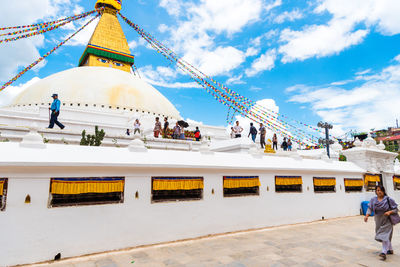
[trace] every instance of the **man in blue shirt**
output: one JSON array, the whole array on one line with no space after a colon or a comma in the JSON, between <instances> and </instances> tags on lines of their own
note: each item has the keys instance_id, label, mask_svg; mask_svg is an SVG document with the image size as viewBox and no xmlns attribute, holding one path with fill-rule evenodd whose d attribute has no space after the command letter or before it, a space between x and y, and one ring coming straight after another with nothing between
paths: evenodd
<instances>
[{"instance_id":1,"label":"man in blue shirt","mask_svg":"<svg viewBox=\"0 0 400 267\"><path fill-rule=\"evenodd\" d=\"M51 103L51 107L49 108L51 111L50 123L48 127L49 128L53 128L55 124L61 128L62 129L66 128L65 127L64 125L59 122L57 118L58 118L60 111L61 102L60 101L57 94L53 94L52 97L54 99L52 105Z\"/></svg>"}]
</instances>

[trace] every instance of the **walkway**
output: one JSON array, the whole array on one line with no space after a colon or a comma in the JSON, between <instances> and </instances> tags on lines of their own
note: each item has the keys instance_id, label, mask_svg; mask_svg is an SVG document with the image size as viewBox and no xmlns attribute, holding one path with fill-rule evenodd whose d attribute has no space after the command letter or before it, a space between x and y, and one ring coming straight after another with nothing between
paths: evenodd
<instances>
[{"instance_id":1,"label":"walkway","mask_svg":"<svg viewBox=\"0 0 400 267\"><path fill-rule=\"evenodd\" d=\"M335 219L312 223L278 227L187 241L102 254L71 259L50 264L40 264L35 266L95 267L165 267L205 267L224 266L229 267L304 266L400 266L400 226L396 227L394 236L393 245L396 255L390 255L385 263L378 259L380 244L373 240L374 223L373 218L366 225L361 216L338 219Z\"/></svg>"}]
</instances>

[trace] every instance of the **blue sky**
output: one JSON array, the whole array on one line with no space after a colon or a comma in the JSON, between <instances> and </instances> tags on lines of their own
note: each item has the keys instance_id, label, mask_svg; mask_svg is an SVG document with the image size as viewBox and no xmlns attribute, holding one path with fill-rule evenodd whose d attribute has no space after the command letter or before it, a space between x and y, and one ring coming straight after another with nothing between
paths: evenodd
<instances>
[{"instance_id":1,"label":"blue sky","mask_svg":"<svg viewBox=\"0 0 400 267\"><path fill-rule=\"evenodd\" d=\"M351 129L364 130L394 126L396 118L400 118L400 105L396 104L400 98L400 0L319 0L307 1L263 0L210 0L194 1L172 0L149 1L139 0L124 0L122 13L206 73L252 100L274 99L266 102L289 117L314 125L321 120L327 120L335 125L335 134L340 135ZM151 83L177 107L183 117L213 125L225 125L227 110L203 90L192 86L190 78L181 74L166 60L149 48L130 27L120 20L142 77ZM62 0L24 0L11 2L0 11L0 25L5 26L35 23L92 10L96 1ZM0 82L4 83L24 67L46 52L79 27L80 22L45 35L0 46ZM6 104L29 83L66 69L75 67L94 28L95 24L48 58L46 62L25 75L11 87L0 94L0 104Z\"/></svg>"}]
</instances>

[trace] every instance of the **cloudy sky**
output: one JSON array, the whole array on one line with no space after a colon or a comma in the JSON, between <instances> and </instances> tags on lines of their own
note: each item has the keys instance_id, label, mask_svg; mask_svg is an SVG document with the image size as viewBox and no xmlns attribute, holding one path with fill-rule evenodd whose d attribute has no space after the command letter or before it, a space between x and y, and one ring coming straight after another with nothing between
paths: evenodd
<instances>
[{"instance_id":1,"label":"cloudy sky","mask_svg":"<svg viewBox=\"0 0 400 267\"><path fill-rule=\"evenodd\" d=\"M400 116L400 0L311 0L307 1L271 0L124 0L122 13L204 72L215 77L219 81L255 101L270 99L275 101L263 101L291 118L315 125L320 119L334 123L336 136L351 130L363 130L393 126ZM227 108L217 102L202 89L194 87L190 78L176 71L175 67L146 45L132 29L121 21L141 76L163 93L178 109L183 117L214 125L226 125ZM47 21L93 9L96 0L19 0L9 2L0 11L0 26L21 25ZM79 22L41 36L0 45L0 83L4 83L24 67L52 48L79 27ZM13 86L0 93L0 104L4 105L28 85L53 73L75 67L94 29L95 23L41 64L18 80Z\"/></svg>"}]
</instances>

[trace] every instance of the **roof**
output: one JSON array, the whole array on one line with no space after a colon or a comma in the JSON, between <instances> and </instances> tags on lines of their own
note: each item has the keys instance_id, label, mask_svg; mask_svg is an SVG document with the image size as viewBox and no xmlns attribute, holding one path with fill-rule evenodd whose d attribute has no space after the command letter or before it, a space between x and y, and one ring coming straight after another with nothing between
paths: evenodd
<instances>
[{"instance_id":1,"label":"roof","mask_svg":"<svg viewBox=\"0 0 400 267\"><path fill-rule=\"evenodd\" d=\"M377 138L379 142L380 141L393 141L400 140L400 135L393 135L395 136L380 137Z\"/></svg>"},{"instance_id":2,"label":"roof","mask_svg":"<svg viewBox=\"0 0 400 267\"><path fill-rule=\"evenodd\" d=\"M256 157L250 154L238 153L220 153L222 152L208 153L165 150L149 150L146 152L132 152L128 148L98 147L47 144L45 149L21 147L18 143L0 143L0 169L10 167L16 168L16 166L25 167L29 166L38 167L117 167L148 168L191 169L216 169L249 171L274 171L297 172L301 171L316 172L322 172L356 174L364 173L365 170L350 162L346 162L305 159L296 159L288 157L268 156Z\"/></svg>"}]
</instances>

